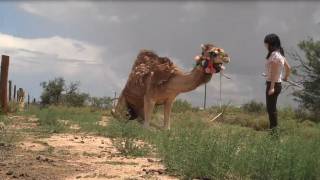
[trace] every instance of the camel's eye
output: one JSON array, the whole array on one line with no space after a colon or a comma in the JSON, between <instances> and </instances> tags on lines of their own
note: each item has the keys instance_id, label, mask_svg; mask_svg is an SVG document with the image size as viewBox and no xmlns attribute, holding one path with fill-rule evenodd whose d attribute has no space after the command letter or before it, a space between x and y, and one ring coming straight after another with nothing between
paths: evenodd
<instances>
[{"instance_id":1,"label":"camel's eye","mask_svg":"<svg viewBox=\"0 0 320 180\"><path fill-rule=\"evenodd\" d=\"M210 51L212 52L209 52L211 58L213 58L217 56L217 52L216 54L214 51Z\"/></svg>"}]
</instances>

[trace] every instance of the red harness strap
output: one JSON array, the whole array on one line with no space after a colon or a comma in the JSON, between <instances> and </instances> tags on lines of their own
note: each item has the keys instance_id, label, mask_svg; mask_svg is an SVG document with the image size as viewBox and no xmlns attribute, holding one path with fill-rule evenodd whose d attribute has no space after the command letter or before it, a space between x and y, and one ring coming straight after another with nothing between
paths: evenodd
<instances>
[{"instance_id":1,"label":"red harness strap","mask_svg":"<svg viewBox=\"0 0 320 180\"><path fill-rule=\"evenodd\" d=\"M208 65L207 66L205 69L205 73L212 74L216 73L216 70L214 66L213 67L213 63L210 62L210 60L206 60Z\"/></svg>"}]
</instances>

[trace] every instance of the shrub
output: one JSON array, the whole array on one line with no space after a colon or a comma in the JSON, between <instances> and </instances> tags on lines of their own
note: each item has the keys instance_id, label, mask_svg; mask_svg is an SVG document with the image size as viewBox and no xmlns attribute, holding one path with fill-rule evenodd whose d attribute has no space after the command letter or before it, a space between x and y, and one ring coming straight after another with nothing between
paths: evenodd
<instances>
[{"instance_id":1,"label":"shrub","mask_svg":"<svg viewBox=\"0 0 320 180\"><path fill-rule=\"evenodd\" d=\"M177 99L174 103L172 108L172 112L180 113L183 112L191 110L193 110L192 106L189 102L185 100Z\"/></svg>"},{"instance_id":2,"label":"shrub","mask_svg":"<svg viewBox=\"0 0 320 180\"><path fill-rule=\"evenodd\" d=\"M242 107L245 112L256 113L260 113L264 112L266 108L264 104L261 102L257 102L253 100L249 102L244 104L243 105Z\"/></svg>"}]
</instances>

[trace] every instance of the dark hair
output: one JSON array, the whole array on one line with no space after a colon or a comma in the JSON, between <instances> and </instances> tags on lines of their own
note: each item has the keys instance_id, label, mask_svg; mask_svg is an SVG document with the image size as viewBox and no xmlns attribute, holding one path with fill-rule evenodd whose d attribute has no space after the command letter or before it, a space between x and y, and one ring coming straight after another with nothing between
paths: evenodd
<instances>
[{"instance_id":1,"label":"dark hair","mask_svg":"<svg viewBox=\"0 0 320 180\"><path fill-rule=\"evenodd\" d=\"M284 55L285 57L284 52L284 51L281 45L281 43L280 39L278 35L271 33L273 34L270 34L266 35L264 39L264 43L268 44L268 53L266 57L266 59L268 59L273 51L279 51L283 57Z\"/></svg>"}]
</instances>

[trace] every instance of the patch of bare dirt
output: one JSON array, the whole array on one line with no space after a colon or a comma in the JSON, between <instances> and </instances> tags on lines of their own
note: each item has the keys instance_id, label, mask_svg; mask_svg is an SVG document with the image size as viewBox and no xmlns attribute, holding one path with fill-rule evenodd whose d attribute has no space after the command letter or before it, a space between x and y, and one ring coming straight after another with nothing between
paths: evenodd
<instances>
[{"instance_id":1,"label":"patch of bare dirt","mask_svg":"<svg viewBox=\"0 0 320 180\"><path fill-rule=\"evenodd\" d=\"M61 180L59 179L72 180L80 179L89 180L116 179L177 179L177 178L166 175L165 167L161 164L161 160L153 157L143 157L135 158L122 156L115 147L111 139L104 137L76 133L74 134L55 134L49 137L44 138L40 138L29 132L30 134L25 135L24 139L15 146L10 148L9 152L0 163L0 179L30 179L41 180L48 179ZM37 118L11 117L13 124L19 124L17 122L27 125L32 125L30 127L23 126L19 128L35 128L33 123L37 122ZM108 119L102 119L101 121L107 124ZM11 126L12 129L18 126Z\"/></svg>"},{"instance_id":2,"label":"patch of bare dirt","mask_svg":"<svg viewBox=\"0 0 320 180\"><path fill-rule=\"evenodd\" d=\"M3 180L12 179L37 180L52 180L65 179L68 174L74 174L77 170L77 166L73 166L67 163L62 159L58 157L47 155L38 155L41 154L46 154L44 153L36 153L31 151L27 151L18 147L12 147L7 150L12 152L6 154L6 155L0 163L0 179L5 179Z\"/></svg>"},{"instance_id":3,"label":"patch of bare dirt","mask_svg":"<svg viewBox=\"0 0 320 180\"><path fill-rule=\"evenodd\" d=\"M130 158L121 156L117 150L113 145L111 139L97 136L64 134L59 134L40 140L48 144L49 146L54 147L55 151L63 151L67 150L72 157L73 158L68 159L68 163L77 166L77 164L81 164L85 165L90 169L89 172L79 172L78 174L72 175L66 178L67 180L76 179L93 179L91 180L100 179L176 179L165 175L165 169L159 159L142 157L144 158Z\"/></svg>"}]
</instances>

